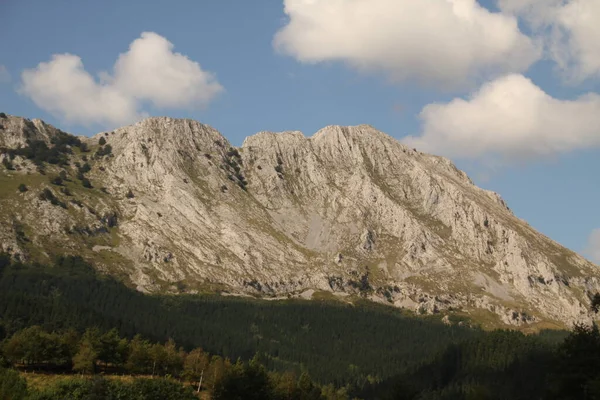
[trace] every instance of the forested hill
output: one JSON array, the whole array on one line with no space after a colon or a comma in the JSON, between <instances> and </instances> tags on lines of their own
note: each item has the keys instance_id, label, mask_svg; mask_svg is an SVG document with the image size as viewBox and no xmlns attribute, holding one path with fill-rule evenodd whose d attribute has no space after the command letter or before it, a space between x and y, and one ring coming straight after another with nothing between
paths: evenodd
<instances>
[{"instance_id":1,"label":"forested hill","mask_svg":"<svg viewBox=\"0 0 600 400\"><path fill-rule=\"evenodd\" d=\"M429 359L447 346L483 334L479 330L456 325L448 326L435 319L404 315L394 308L363 302L353 306L338 302L295 300L269 301L211 295L201 296L151 296L132 290L113 278L99 273L90 265L77 257L59 257L52 266L14 263L4 254L0 266L0 323L6 336L26 327L38 324L49 332L73 328L81 331L89 327L97 327L104 332L117 327L119 334L131 338L137 333L151 340L161 342L171 338L188 349L200 347L211 353L232 359L251 359L258 351L269 369L306 371L319 382L347 383L384 378Z\"/></svg>"},{"instance_id":2,"label":"forested hill","mask_svg":"<svg viewBox=\"0 0 600 400\"><path fill-rule=\"evenodd\" d=\"M0 398L48 400L77 398L128 399L192 399L202 371L211 371L200 398L273 400L306 399L322 400L373 399L448 400L497 399L596 399L600 395L600 334L596 326L577 326L574 332L543 331L533 336L514 331L484 331L457 325L448 326L430 318L404 315L393 309L366 302L353 306L323 301L268 301L216 296L151 296L132 290L113 278L101 274L79 257L60 257L51 265L22 264L0 253ZM101 372L108 378L59 378L48 383L46 388L37 388L28 376L28 384L13 370L2 369L12 364L15 368L65 373L73 370L90 374ZM116 377L125 373L139 375L127 381Z\"/></svg>"}]
</instances>

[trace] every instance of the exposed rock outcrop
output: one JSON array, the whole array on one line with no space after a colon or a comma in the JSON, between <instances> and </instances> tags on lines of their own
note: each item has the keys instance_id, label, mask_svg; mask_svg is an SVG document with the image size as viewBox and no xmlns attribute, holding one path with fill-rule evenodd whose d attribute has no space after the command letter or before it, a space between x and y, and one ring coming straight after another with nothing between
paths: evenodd
<instances>
[{"instance_id":1,"label":"exposed rock outcrop","mask_svg":"<svg viewBox=\"0 0 600 400\"><path fill-rule=\"evenodd\" d=\"M326 127L307 139L301 132L262 132L247 138L241 148L235 148L213 128L188 119L152 118L86 139L91 151L89 176L95 188L81 193L82 201L95 201L96 215L115 215L105 221L72 205L67 211L39 201L33 191L0 199L9 212L2 211L0 235L4 247L27 254L27 246L18 245L13 227L5 222L15 219L32 228L30 241L48 252L49 245L35 235L55 235L53 240L74 251L82 245L61 229L66 224L99 224L106 227L111 238L94 244L97 251L90 253L104 269L119 268L141 291L173 290L175 283L189 291L209 288L274 296L305 293L309 290L328 291L340 295L353 294L426 313L453 311L491 313L504 323L517 326L542 321L566 324L590 318L588 294L600 291L598 267L532 229L527 223L513 215L499 195L477 187L447 159L418 152L370 126ZM11 116L0 131L0 147L17 147L30 134L48 137L55 129L41 122L28 123ZM101 137L112 148L111 154L92 157ZM17 180L27 169L25 160L23 170L0 172ZM16 201L25 206L20 210L14 207Z\"/></svg>"}]
</instances>

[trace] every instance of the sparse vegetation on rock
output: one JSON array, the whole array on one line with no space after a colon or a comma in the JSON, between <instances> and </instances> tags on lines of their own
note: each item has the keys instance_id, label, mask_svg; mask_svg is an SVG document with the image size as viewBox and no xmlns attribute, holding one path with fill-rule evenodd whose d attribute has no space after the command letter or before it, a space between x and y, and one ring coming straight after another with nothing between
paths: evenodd
<instances>
[{"instance_id":1,"label":"sparse vegetation on rock","mask_svg":"<svg viewBox=\"0 0 600 400\"><path fill-rule=\"evenodd\" d=\"M43 189L39 196L40 200L49 202L53 205L59 206L65 209L67 208L67 205L55 196L53 192L50 189L46 188L44 189Z\"/></svg>"}]
</instances>

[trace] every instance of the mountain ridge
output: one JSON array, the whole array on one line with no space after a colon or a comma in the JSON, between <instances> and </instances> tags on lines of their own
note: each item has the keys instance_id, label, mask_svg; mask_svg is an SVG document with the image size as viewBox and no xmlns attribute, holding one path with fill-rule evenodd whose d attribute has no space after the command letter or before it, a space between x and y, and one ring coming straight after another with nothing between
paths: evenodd
<instances>
[{"instance_id":1,"label":"mountain ridge","mask_svg":"<svg viewBox=\"0 0 600 400\"><path fill-rule=\"evenodd\" d=\"M267 297L327 295L345 299L357 296L423 313L463 313L515 327L547 323L557 327L595 318L589 311L590 296L600 290L597 266L543 235L513 214L499 194L479 188L448 159L413 150L369 125L328 126L307 137L299 131L261 132L246 138L241 147L235 147L214 128L193 120L153 117L128 126L80 139L91 152L74 151L67 166L47 165L47 175L65 171L72 196L64 196L42 176L25 156L11 156L18 170L5 170L0 184L30 178L36 182L28 192L0 196L6 210L0 236L5 251L8 242L14 254L46 253L54 246L70 251L80 250L103 270L121 276L142 291L190 292L216 290ZM50 136L63 132L41 122L29 123L10 116L0 120L0 147L16 148L33 135L52 145ZM71 204L64 210L36 197L44 188L54 190L58 199L80 201L84 207ZM65 234L65 225L70 229L84 223L102 234ZM79 184L84 156L91 170L85 174L95 188L82 188ZM20 245L14 220L23 225L28 241ZM107 227L105 215L115 215L116 222ZM25 202L32 218L17 208Z\"/></svg>"}]
</instances>

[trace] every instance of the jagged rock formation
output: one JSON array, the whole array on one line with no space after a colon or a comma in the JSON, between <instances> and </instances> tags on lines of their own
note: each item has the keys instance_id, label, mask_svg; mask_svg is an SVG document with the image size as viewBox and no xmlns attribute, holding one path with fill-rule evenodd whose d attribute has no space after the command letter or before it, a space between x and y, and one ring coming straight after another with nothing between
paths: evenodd
<instances>
[{"instance_id":1,"label":"jagged rock formation","mask_svg":"<svg viewBox=\"0 0 600 400\"><path fill-rule=\"evenodd\" d=\"M478 188L447 159L418 152L370 126L326 127L307 139L301 132L262 132L247 138L241 148L234 148L217 130L194 121L152 117L130 126L83 139L91 152L73 151L70 164L62 167L70 179L62 185L69 188L72 196L64 195L25 158L13 155L14 170L0 170L0 185L13 187L0 191L0 238L3 248L23 257L46 257L58 248L92 258L99 267L127 279L141 291L188 291L217 290L273 297L328 292L341 296L360 296L425 313L459 312L483 319L493 316L508 325L526 325L541 322L562 326L590 318L589 295L600 290L598 267L539 233L513 214L499 195ZM25 145L26 138L49 142L57 130L41 122L9 117L0 120L0 146L9 149ZM92 171L85 173L95 188L82 188L77 177L85 157ZM66 208L39 198L43 188L51 189ZM23 180L32 182L30 190L21 193L15 188Z\"/></svg>"}]
</instances>

